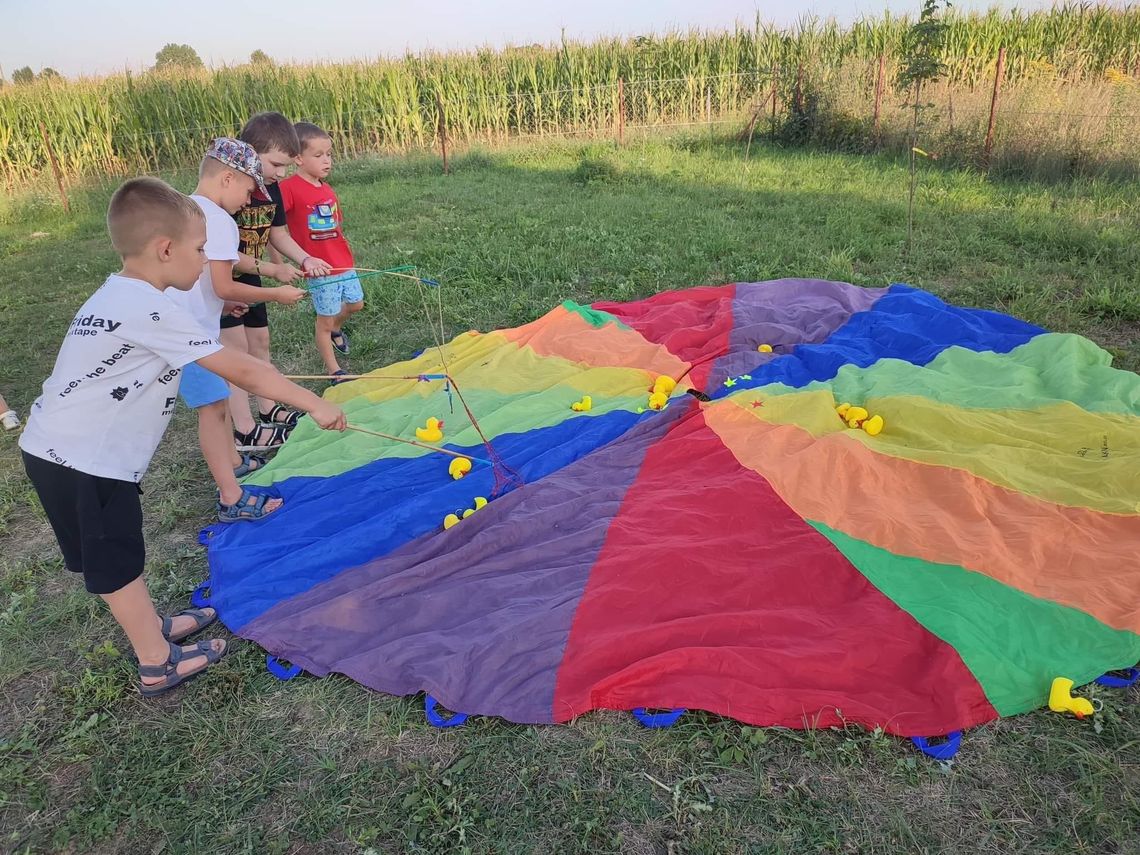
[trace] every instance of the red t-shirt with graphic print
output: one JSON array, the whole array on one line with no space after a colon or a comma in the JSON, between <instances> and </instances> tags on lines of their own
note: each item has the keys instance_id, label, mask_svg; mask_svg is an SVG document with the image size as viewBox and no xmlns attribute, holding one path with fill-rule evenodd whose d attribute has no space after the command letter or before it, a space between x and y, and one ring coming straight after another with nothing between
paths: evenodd
<instances>
[{"instance_id":1,"label":"red t-shirt with graphic print","mask_svg":"<svg viewBox=\"0 0 1140 855\"><path fill-rule=\"evenodd\" d=\"M297 174L278 182L290 235L306 253L326 262L335 269L340 268L349 269L354 267L354 259L348 243L343 234L343 219L336 192L327 184L314 185Z\"/></svg>"}]
</instances>

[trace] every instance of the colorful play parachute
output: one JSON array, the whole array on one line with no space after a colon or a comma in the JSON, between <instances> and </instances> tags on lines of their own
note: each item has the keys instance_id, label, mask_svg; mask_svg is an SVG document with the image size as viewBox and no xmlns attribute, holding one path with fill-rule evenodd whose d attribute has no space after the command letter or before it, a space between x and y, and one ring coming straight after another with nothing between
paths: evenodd
<instances>
[{"instance_id":1,"label":"colorful play parachute","mask_svg":"<svg viewBox=\"0 0 1140 855\"><path fill-rule=\"evenodd\" d=\"M338 672L376 690L401 695L425 691L450 710L531 723L564 722L596 708L703 709L755 725L814 727L853 722L907 736L935 736L1044 705L1055 676L1083 684L1140 658L1140 376L1110 367L1110 355L1082 337L1049 333L1001 313L957 308L910 286L870 289L816 280L787 279L663 293L635 303L565 304L522 328L460 335L444 347L329 391L357 426L413 440L430 417L443 420L441 447L470 457L471 473L453 479L447 454L358 432L323 433L305 419L272 463L247 481L284 496L284 508L261 523L217 526L207 532L211 601L231 630L316 675ZM523 483L496 496L488 450L454 393L456 384L493 450ZM649 406L654 385L668 397L662 410Z\"/></svg>"}]
</instances>

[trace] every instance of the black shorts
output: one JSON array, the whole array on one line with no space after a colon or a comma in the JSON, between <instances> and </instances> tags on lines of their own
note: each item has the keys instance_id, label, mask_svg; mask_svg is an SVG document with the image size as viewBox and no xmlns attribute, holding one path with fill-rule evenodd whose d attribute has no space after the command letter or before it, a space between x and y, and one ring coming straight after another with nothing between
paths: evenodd
<instances>
[{"instance_id":1,"label":"black shorts","mask_svg":"<svg viewBox=\"0 0 1140 855\"><path fill-rule=\"evenodd\" d=\"M268 326L268 317L265 302L263 302L253 306L241 318L236 318L231 315L224 315L221 319L221 328L247 327L252 328L264 328Z\"/></svg>"},{"instance_id":2,"label":"black shorts","mask_svg":"<svg viewBox=\"0 0 1140 855\"><path fill-rule=\"evenodd\" d=\"M96 594L112 594L142 575L145 560L140 489L136 483L90 475L22 452L25 469L35 488L59 544L68 570L83 574L87 591Z\"/></svg>"},{"instance_id":3,"label":"black shorts","mask_svg":"<svg viewBox=\"0 0 1140 855\"><path fill-rule=\"evenodd\" d=\"M221 329L238 327L263 328L268 327L268 317L265 303L261 302L251 307L241 318L236 318L231 315L223 315L221 319ZM235 275L235 281L256 287L262 287L261 277L250 274Z\"/></svg>"}]
</instances>

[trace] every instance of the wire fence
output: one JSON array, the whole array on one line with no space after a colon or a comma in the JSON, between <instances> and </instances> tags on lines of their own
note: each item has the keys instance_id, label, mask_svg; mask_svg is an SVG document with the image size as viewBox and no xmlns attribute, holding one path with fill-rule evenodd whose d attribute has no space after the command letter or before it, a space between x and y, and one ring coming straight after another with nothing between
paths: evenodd
<instances>
[{"instance_id":1,"label":"wire fence","mask_svg":"<svg viewBox=\"0 0 1140 855\"><path fill-rule=\"evenodd\" d=\"M779 66L742 72L612 82L532 91L502 88L448 93L430 87L292 116L322 125L333 137L340 152L351 156L438 149L446 160L448 147L542 137L607 138L621 144L634 135L706 127L712 132L853 151L884 150L909 151L914 92L897 87L897 71L884 58L824 66ZM935 83L919 94L919 140L923 151L937 158L1052 177L1094 173L1130 177L1140 174L1135 140L1140 137L1140 80L1121 74L1098 80L1064 80L1043 72L1004 86L999 61L993 79L982 85ZM119 122L86 134L83 148L74 153L56 144L41 122L39 134L24 133L21 164L9 156L0 162L10 192L38 176L52 174L65 199L65 185L89 176L155 172L192 165L214 136L237 134L241 119L217 124L195 123L173 102L161 126L136 131Z\"/></svg>"}]
</instances>

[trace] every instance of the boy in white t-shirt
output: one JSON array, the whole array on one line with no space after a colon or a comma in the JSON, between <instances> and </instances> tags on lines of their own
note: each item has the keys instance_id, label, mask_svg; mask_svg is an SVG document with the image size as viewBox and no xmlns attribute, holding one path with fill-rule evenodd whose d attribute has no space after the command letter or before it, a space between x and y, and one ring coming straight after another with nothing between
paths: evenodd
<instances>
[{"instance_id":1,"label":"boy in white t-shirt","mask_svg":"<svg viewBox=\"0 0 1140 855\"><path fill-rule=\"evenodd\" d=\"M108 209L108 231L124 265L88 299L69 326L52 373L32 407L20 443L24 464L58 540L68 570L83 573L87 589L102 597L125 632L139 661L140 691L148 696L165 692L206 668L225 654L226 644L220 638L180 647L177 643L214 621L214 609L189 609L171 618L159 618L142 577L145 558L139 483L173 413L183 367L198 364L255 392L304 410L323 428L344 430L346 417L338 407L287 381L270 365L223 346L192 317L164 295L166 289L190 290L204 264L205 224L199 206L158 179L142 178L126 182L115 194Z\"/></svg>"},{"instance_id":2,"label":"boy in white t-shirt","mask_svg":"<svg viewBox=\"0 0 1140 855\"><path fill-rule=\"evenodd\" d=\"M201 163L198 184L191 198L200 206L205 217L207 237L205 247L207 263L194 287L185 292L177 291L167 295L193 315L212 338L218 339L225 303L251 303L267 299L291 305L306 296L306 291L287 285L267 289L233 281L233 267L239 258L239 232L232 215L248 204L255 188L266 193L262 180L260 158L250 145L237 140L222 137L213 141ZM280 507L279 500L258 504L252 494L241 487L237 479L259 467L265 460L235 450L228 403L230 388L219 376L199 366L188 366L182 376L181 395L186 404L198 411L200 449L219 491L218 516L222 522L262 518ZM280 426L263 426L269 436L263 446L283 443L287 430Z\"/></svg>"}]
</instances>

